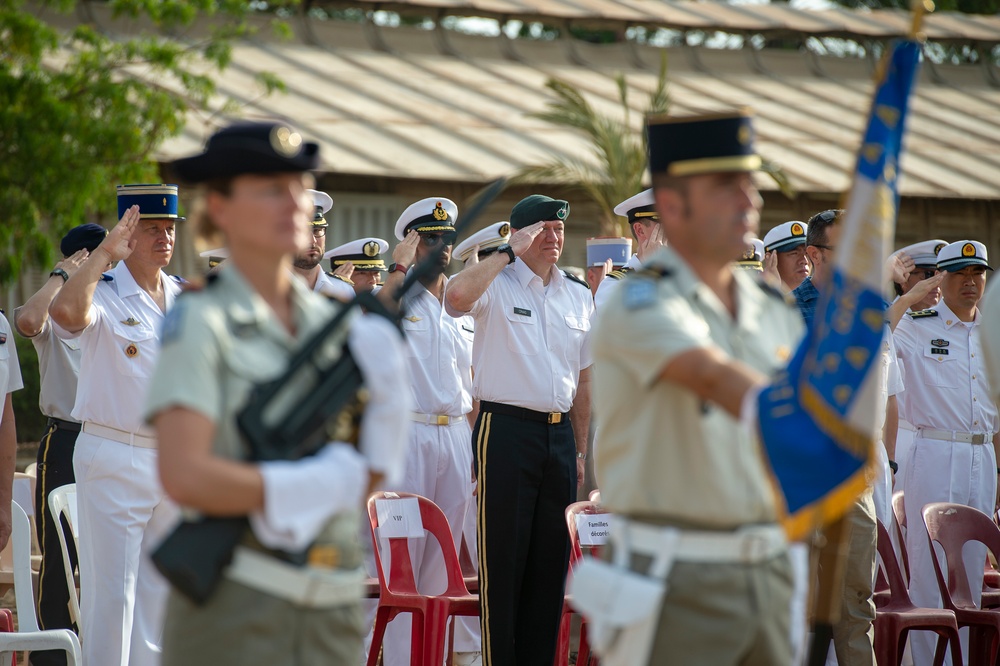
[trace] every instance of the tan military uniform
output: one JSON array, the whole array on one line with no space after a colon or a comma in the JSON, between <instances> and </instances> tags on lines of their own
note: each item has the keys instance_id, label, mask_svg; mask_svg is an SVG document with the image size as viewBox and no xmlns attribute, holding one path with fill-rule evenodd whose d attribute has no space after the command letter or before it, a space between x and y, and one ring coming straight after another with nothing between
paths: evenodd
<instances>
[{"instance_id":1,"label":"tan military uniform","mask_svg":"<svg viewBox=\"0 0 1000 666\"><path fill-rule=\"evenodd\" d=\"M165 323L160 361L153 380L146 410L148 416L175 405L201 413L215 424L214 452L221 457L241 459L245 455L235 420L253 384L279 376L298 344L319 329L332 315L332 304L297 281L292 281L295 337L290 335L234 266L226 266L203 291L185 295ZM361 660L364 623L359 601L331 608L305 608L225 578L206 606L197 607L172 589L169 599L163 639L163 666L238 664L330 664L355 666ZM340 512L316 542L334 546L338 568L351 569L361 566L362 558L358 540L358 511ZM245 545L263 551L248 531Z\"/></svg>"},{"instance_id":2,"label":"tan military uniform","mask_svg":"<svg viewBox=\"0 0 1000 666\"><path fill-rule=\"evenodd\" d=\"M778 514L763 451L747 430L718 406L703 401L680 385L657 380L664 367L675 357L687 351L713 346L766 375L785 365L803 333L802 317L782 297L761 287L750 273L735 271L738 316L734 320L721 303L671 248L663 248L638 272L625 278L602 308L594 333L595 413L598 423L596 473L606 508L644 523L702 531L731 531L743 526L774 523ZM790 663L789 607L792 590L791 573L786 554L755 564L676 561L668 577L668 586L650 664Z\"/></svg>"}]
</instances>

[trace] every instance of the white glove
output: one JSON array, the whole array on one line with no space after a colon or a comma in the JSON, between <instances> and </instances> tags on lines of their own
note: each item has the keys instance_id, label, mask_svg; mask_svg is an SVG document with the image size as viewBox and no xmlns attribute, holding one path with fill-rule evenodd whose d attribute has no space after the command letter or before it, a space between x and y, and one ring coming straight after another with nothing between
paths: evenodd
<instances>
[{"instance_id":1,"label":"white glove","mask_svg":"<svg viewBox=\"0 0 1000 666\"><path fill-rule=\"evenodd\" d=\"M257 539L266 547L293 552L303 550L313 541L330 519L340 512L360 506L369 481L368 468L364 457L351 446L341 442L332 442L314 456L296 461L274 461L261 463L259 467L264 483L264 510L250 515L250 524Z\"/></svg>"}]
</instances>

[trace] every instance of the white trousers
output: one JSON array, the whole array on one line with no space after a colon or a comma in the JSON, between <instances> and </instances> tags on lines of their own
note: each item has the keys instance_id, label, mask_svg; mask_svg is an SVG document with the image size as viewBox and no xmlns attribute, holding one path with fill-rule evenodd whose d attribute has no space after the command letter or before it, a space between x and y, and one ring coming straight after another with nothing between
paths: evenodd
<instances>
[{"instance_id":1,"label":"white trousers","mask_svg":"<svg viewBox=\"0 0 1000 666\"><path fill-rule=\"evenodd\" d=\"M79 515L79 551L81 594L81 637L84 666L157 666L160 662L160 646L168 585L149 560L149 553L176 523L179 517L177 507L167 500L158 479L156 450L131 446L81 432L77 440L74 457Z\"/></svg>"},{"instance_id":2,"label":"white trousers","mask_svg":"<svg viewBox=\"0 0 1000 666\"><path fill-rule=\"evenodd\" d=\"M406 456L404 479L398 491L418 494L434 501L442 510L448 520L456 549L459 554L468 516L473 503L471 430L465 420L448 426L412 424ZM447 578L440 550L432 538L410 540L410 553L416 575L417 589L426 594L440 594L447 588ZM385 666L408 666L410 662L410 642L411 622L410 615L404 614L396 617L388 626L384 641L383 654ZM456 618L454 650L458 652L477 652L481 650L479 617ZM389 553L386 543L382 550L383 554Z\"/></svg>"},{"instance_id":3,"label":"white trousers","mask_svg":"<svg viewBox=\"0 0 1000 666\"><path fill-rule=\"evenodd\" d=\"M909 594L914 604L920 607L942 607L941 600L922 512L925 505L934 502L951 502L971 506L991 516L995 503L997 476L997 463L992 444L978 445L929 439L916 432L906 474L904 501L908 529L906 538L910 572ZM971 541L963 550L963 559L968 574L970 588L976 603L980 602L986 553L986 546ZM910 632L913 664L932 664L937 635L930 632ZM961 632L964 653L968 656L968 631L964 628Z\"/></svg>"}]
</instances>

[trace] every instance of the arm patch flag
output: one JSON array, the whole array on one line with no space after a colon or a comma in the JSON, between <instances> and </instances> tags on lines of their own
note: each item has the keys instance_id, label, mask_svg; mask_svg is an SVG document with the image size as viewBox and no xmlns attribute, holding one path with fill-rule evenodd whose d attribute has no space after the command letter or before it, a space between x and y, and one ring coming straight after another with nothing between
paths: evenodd
<instances>
[{"instance_id":1,"label":"arm patch flag","mask_svg":"<svg viewBox=\"0 0 1000 666\"><path fill-rule=\"evenodd\" d=\"M885 306L881 294L881 271L893 239L898 201L897 183L908 100L919 67L920 45L915 41L897 41L883 60L867 126L841 224L841 233L829 287L820 299L814 321L788 367L761 392L758 405L760 436L769 462L782 520L790 538L796 539L842 515L866 487L865 470L873 455L881 397L879 356L881 349Z\"/></svg>"}]
</instances>

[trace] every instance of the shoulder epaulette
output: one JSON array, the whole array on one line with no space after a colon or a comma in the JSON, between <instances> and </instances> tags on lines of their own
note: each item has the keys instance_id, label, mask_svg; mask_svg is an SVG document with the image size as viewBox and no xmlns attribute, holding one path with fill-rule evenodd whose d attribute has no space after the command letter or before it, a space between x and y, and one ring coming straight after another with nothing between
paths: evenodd
<instances>
[{"instance_id":1,"label":"shoulder epaulette","mask_svg":"<svg viewBox=\"0 0 1000 666\"><path fill-rule=\"evenodd\" d=\"M353 286L354 282L348 278L338 275L331 271L325 273L328 277L342 281L349 285Z\"/></svg>"},{"instance_id":2,"label":"shoulder epaulette","mask_svg":"<svg viewBox=\"0 0 1000 666\"><path fill-rule=\"evenodd\" d=\"M570 280L579 284L586 288L589 292L590 286L586 282L578 277L567 271L563 270L562 272L564 276Z\"/></svg>"},{"instance_id":3,"label":"shoulder epaulette","mask_svg":"<svg viewBox=\"0 0 1000 666\"><path fill-rule=\"evenodd\" d=\"M648 267L644 267L636 271L636 275L642 275L648 277L661 278L659 279L671 277L673 273L671 269L665 267L655 266L650 266Z\"/></svg>"},{"instance_id":4,"label":"shoulder epaulette","mask_svg":"<svg viewBox=\"0 0 1000 666\"><path fill-rule=\"evenodd\" d=\"M938 310L928 309L923 310L910 312L907 314L913 319L923 318L930 317L935 317L939 316Z\"/></svg>"},{"instance_id":5,"label":"shoulder epaulette","mask_svg":"<svg viewBox=\"0 0 1000 666\"><path fill-rule=\"evenodd\" d=\"M114 278L111 274L107 273L103 273L101 276L100 280L104 282L111 282L115 279Z\"/></svg>"},{"instance_id":6,"label":"shoulder epaulette","mask_svg":"<svg viewBox=\"0 0 1000 666\"><path fill-rule=\"evenodd\" d=\"M634 269L630 267L626 266L608 273L607 277L612 279L619 280L623 279L627 274L634 271Z\"/></svg>"},{"instance_id":7,"label":"shoulder epaulette","mask_svg":"<svg viewBox=\"0 0 1000 666\"><path fill-rule=\"evenodd\" d=\"M188 283L188 281L181 277L176 275L169 275L169 277L179 284L183 285Z\"/></svg>"}]
</instances>

